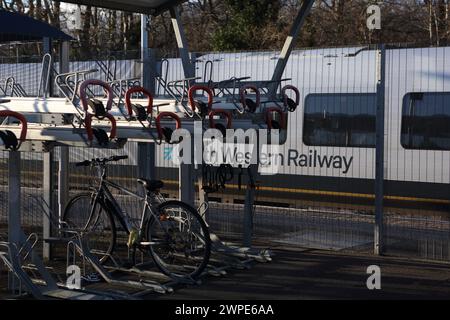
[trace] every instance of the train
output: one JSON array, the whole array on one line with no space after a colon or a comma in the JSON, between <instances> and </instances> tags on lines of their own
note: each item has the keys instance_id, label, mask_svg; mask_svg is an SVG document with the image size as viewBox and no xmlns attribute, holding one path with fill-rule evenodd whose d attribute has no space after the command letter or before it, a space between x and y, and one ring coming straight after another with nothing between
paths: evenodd
<instances>
[{"instance_id":1,"label":"train","mask_svg":"<svg viewBox=\"0 0 450 320\"><path fill-rule=\"evenodd\" d=\"M314 206L348 208L359 210L373 210L375 185L377 102L377 86L379 78L380 51L365 47L299 50L292 54L284 76L300 90L301 102L296 111L288 115L286 140L280 147L280 166L276 175L259 175L258 203L262 204L289 207L307 207ZM385 50L384 129L384 190L386 207L408 214L417 211L447 216L450 205L450 47L422 48L393 48ZM220 53L201 56L200 62L214 61L214 81L251 74L254 80L269 78L274 66L273 53L226 54ZM221 194L213 197L216 201L233 202L242 202L244 197L238 195L237 187L235 182ZM162 169L161 176L175 176L169 171L176 170L164 157L165 151L159 150L157 165Z\"/></svg>"},{"instance_id":2,"label":"train","mask_svg":"<svg viewBox=\"0 0 450 320\"><path fill-rule=\"evenodd\" d=\"M293 52L287 65L284 77L300 91L300 106L287 116L286 137L279 149L279 166L276 175L259 175L256 204L284 207L328 207L367 211L373 211L374 201L376 156L377 92L380 76L380 52L365 46L356 47L298 50ZM386 207L407 214L419 211L447 217L450 205L450 47L411 48L405 47L386 48L384 64L384 190ZM205 79L207 67L210 72L208 80L219 81L233 77L251 76L252 80L262 80L269 79L275 67L277 55L273 52L249 52L245 53L212 53L197 56L197 76ZM167 156L167 145L157 146L156 161L158 176L166 182L168 194L175 195L178 189L177 167ZM245 196L235 177L223 191L209 195L211 201L243 203ZM180 75L181 61L172 58L170 71L166 74L166 81L176 80ZM137 150L135 144L128 144L124 152L131 156L126 165L137 166ZM73 149L71 153L71 162L81 161L88 157L89 152ZM99 155L112 151L98 150Z\"/></svg>"}]
</instances>

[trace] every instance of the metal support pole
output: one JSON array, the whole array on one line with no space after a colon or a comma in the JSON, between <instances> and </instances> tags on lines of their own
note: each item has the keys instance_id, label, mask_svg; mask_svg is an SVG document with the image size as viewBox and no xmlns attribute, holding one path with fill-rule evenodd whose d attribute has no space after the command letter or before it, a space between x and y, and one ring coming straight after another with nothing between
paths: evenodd
<instances>
[{"instance_id":1,"label":"metal support pole","mask_svg":"<svg viewBox=\"0 0 450 320\"><path fill-rule=\"evenodd\" d=\"M59 73L68 73L70 70L70 54L69 56L70 48L70 43L66 41L64 41L60 43L59 48L60 46L59 67Z\"/></svg>"},{"instance_id":2,"label":"metal support pole","mask_svg":"<svg viewBox=\"0 0 450 320\"><path fill-rule=\"evenodd\" d=\"M180 200L192 206L196 205L195 204L195 188L193 187L195 183L193 171L194 171L194 164L181 164L179 168L179 192Z\"/></svg>"},{"instance_id":3,"label":"metal support pole","mask_svg":"<svg viewBox=\"0 0 450 320\"><path fill-rule=\"evenodd\" d=\"M179 199L184 202L192 206L195 206L195 181L196 177L194 173L195 169L194 153L195 149L194 143L191 143L191 159L190 163L183 163L179 165Z\"/></svg>"},{"instance_id":4,"label":"metal support pole","mask_svg":"<svg viewBox=\"0 0 450 320\"><path fill-rule=\"evenodd\" d=\"M248 178L246 194L245 198L244 211L244 220L243 245L246 247L252 247L253 229L254 212L255 190L256 188L254 180L257 174L258 170L258 165L254 164L251 164L248 169L251 174Z\"/></svg>"},{"instance_id":5,"label":"metal support pole","mask_svg":"<svg viewBox=\"0 0 450 320\"><path fill-rule=\"evenodd\" d=\"M149 39L150 35L150 16L145 15L141 15L141 44L142 74L142 86L150 91L150 93L155 94L156 82L155 80L156 76L156 71L157 67L155 50L150 48L150 43Z\"/></svg>"},{"instance_id":6,"label":"metal support pole","mask_svg":"<svg viewBox=\"0 0 450 320\"><path fill-rule=\"evenodd\" d=\"M58 210L59 218L62 219L65 207L69 199L69 148L64 146L59 148L60 156L58 160L59 164L58 175ZM59 71L59 73L68 73L70 70L70 43L66 41L60 43ZM59 96L63 97L63 93L61 91Z\"/></svg>"},{"instance_id":7,"label":"metal support pole","mask_svg":"<svg viewBox=\"0 0 450 320\"><path fill-rule=\"evenodd\" d=\"M60 149L59 165L58 174L58 212L60 220L62 220L64 210L66 206L69 199L69 147L63 146Z\"/></svg>"},{"instance_id":8,"label":"metal support pole","mask_svg":"<svg viewBox=\"0 0 450 320\"><path fill-rule=\"evenodd\" d=\"M285 41L284 45L278 59L272 78L273 81L277 81L269 85L269 93L271 96L275 96L278 85L281 79L286 67L288 61L293 49L294 49L296 41L299 35L301 29L305 21L311 10L315 0L303 0L302 5L294 22L292 26L288 36Z\"/></svg>"},{"instance_id":9,"label":"metal support pole","mask_svg":"<svg viewBox=\"0 0 450 320\"><path fill-rule=\"evenodd\" d=\"M8 171L8 240L10 243L21 244L22 239L21 224L21 179L20 175L21 171L21 157L20 152L14 151L9 152Z\"/></svg>"},{"instance_id":10,"label":"metal support pole","mask_svg":"<svg viewBox=\"0 0 450 320\"><path fill-rule=\"evenodd\" d=\"M138 145L138 164L139 176L143 178L150 179L156 179L156 172L155 149L155 144L151 143L147 143L140 142Z\"/></svg>"},{"instance_id":11,"label":"metal support pole","mask_svg":"<svg viewBox=\"0 0 450 320\"><path fill-rule=\"evenodd\" d=\"M375 190L375 215L374 238L374 254L379 255L383 254L384 246L383 209L384 187L384 171L385 167L384 156L384 144L385 134L384 130L385 112L385 65L386 57L385 46L381 45L377 53L377 66L378 64L377 72L377 106L376 129L376 167Z\"/></svg>"},{"instance_id":12,"label":"metal support pole","mask_svg":"<svg viewBox=\"0 0 450 320\"><path fill-rule=\"evenodd\" d=\"M170 13L173 27L179 50L179 51L183 66L185 78L191 78L195 77L195 68L191 60L187 43L183 26L182 26L178 8L172 8L170 9Z\"/></svg>"},{"instance_id":13,"label":"metal support pole","mask_svg":"<svg viewBox=\"0 0 450 320\"><path fill-rule=\"evenodd\" d=\"M49 211L43 213L43 238L45 239L51 237L51 222L50 218L53 213L53 171L54 167L53 162L53 151L44 153L43 158L43 164L44 168L43 173L43 200L45 201L44 208ZM44 242L43 247L43 259L51 259L51 248L49 244Z\"/></svg>"}]
</instances>

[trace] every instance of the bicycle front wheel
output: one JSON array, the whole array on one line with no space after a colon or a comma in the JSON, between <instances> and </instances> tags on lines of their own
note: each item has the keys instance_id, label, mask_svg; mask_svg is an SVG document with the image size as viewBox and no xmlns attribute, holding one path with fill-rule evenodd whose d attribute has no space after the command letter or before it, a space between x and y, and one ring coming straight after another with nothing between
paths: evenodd
<instances>
[{"instance_id":1,"label":"bicycle front wheel","mask_svg":"<svg viewBox=\"0 0 450 320\"><path fill-rule=\"evenodd\" d=\"M69 228L83 232L83 239L88 246L92 253L96 255L100 262L105 263L114 250L116 239L116 229L113 217L110 212L103 207L91 194L81 194L70 200L64 211L63 220L68 224Z\"/></svg>"},{"instance_id":2,"label":"bicycle front wheel","mask_svg":"<svg viewBox=\"0 0 450 320\"><path fill-rule=\"evenodd\" d=\"M148 222L147 229L147 238L150 243L150 252L157 267L165 274L171 277L189 277L194 279L200 275L208 264L211 250L211 242L208 228L202 218L194 208L180 201L168 201L158 206L157 211L157 216L152 215Z\"/></svg>"}]
</instances>

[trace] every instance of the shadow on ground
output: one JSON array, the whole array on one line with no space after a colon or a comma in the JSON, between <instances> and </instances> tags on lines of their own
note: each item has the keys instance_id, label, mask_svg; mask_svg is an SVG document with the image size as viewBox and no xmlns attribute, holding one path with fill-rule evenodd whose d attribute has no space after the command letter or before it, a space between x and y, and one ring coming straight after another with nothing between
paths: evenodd
<instances>
[{"instance_id":1,"label":"shadow on ground","mask_svg":"<svg viewBox=\"0 0 450 320\"><path fill-rule=\"evenodd\" d=\"M180 288L174 294L153 296L147 298L166 299L266 299L272 300L299 299L450 299L450 269L448 264L420 262L399 258L366 256L314 250L298 250L281 246L273 249L275 256L273 262L264 264L255 264L252 269L230 271L228 276L217 278L206 278L201 286ZM375 291L367 290L366 281L369 276L366 272L369 265L378 265L381 269L382 275L381 284L383 289Z\"/></svg>"}]
</instances>

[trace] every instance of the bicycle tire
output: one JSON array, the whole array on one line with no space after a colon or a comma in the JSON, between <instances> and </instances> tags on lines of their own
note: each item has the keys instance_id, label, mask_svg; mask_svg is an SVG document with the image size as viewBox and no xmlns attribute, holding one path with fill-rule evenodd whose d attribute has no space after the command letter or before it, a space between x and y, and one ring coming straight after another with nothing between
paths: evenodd
<instances>
[{"instance_id":1,"label":"bicycle tire","mask_svg":"<svg viewBox=\"0 0 450 320\"><path fill-rule=\"evenodd\" d=\"M161 204L156 208L160 216L170 208L180 208L187 212L197 225L199 226L201 234L194 235L203 242L203 253L200 258L201 262L196 266L192 272L180 272L171 270L160 256L160 252L157 252L157 245L150 245L150 254L159 270L166 275L173 278L182 277L188 277L195 279L200 276L208 264L211 252L211 241L208 227L205 222L196 209L183 202L175 200L171 200ZM155 223L153 215L152 218L148 220L145 232L148 241L153 242L154 238L152 234L152 224Z\"/></svg>"},{"instance_id":2,"label":"bicycle tire","mask_svg":"<svg viewBox=\"0 0 450 320\"><path fill-rule=\"evenodd\" d=\"M94 203L93 195L88 193L83 193L72 198L68 203L64 211L63 218L65 222L86 234L86 242L91 251L104 252L104 255L98 253L95 255L100 256L99 261L103 264L108 261L109 257L114 251L116 243L117 232L114 220L112 215L102 204L97 201ZM110 232L106 232L106 236L104 238L107 242L106 250L97 248L97 242L92 241L93 236L95 236L95 230L89 230L92 226L93 221L97 226L101 220L100 219L106 219L106 226L109 226ZM101 209L99 220L95 219L88 225L91 209L93 205L98 205ZM81 207L81 215L79 209L78 211L75 206ZM86 212L86 214L82 216L82 212ZM85 210L86 206L88 209L87 213ZM84 202L84 207L81 203L83 202ZM99 240L103 242L105 241Z\"/></svg>"}]
</instances>

